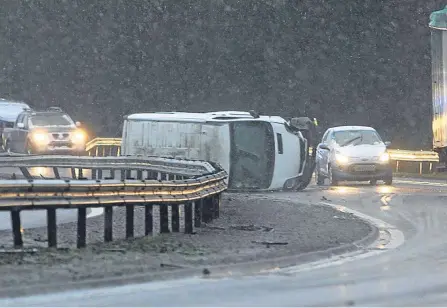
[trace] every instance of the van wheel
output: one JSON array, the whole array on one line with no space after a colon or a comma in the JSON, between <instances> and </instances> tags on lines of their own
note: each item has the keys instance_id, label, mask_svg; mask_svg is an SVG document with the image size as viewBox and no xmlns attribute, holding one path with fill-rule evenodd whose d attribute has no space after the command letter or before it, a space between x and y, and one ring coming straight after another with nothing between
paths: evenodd
<instances>
[{"instance_id":1,"label":"van wheel","mask_svg":"<svg viewBox=\"0 0 447 308\"><path fill-rule=\"evenodd\" d=\"M370 185L377 185L377 180L371 180L369 181Z\"/></svg>"},{"instance_id":2,"label":"van wheel","mask_svg":"<svg viewBox=\"0 0 447 308\"><path fill-rule=\"evenodd\" d=\"M393 181L393 180L392 176L391 178L388 178L384 180L384 184L388 186L391 186Z\"/></svg>"}]
</instances>

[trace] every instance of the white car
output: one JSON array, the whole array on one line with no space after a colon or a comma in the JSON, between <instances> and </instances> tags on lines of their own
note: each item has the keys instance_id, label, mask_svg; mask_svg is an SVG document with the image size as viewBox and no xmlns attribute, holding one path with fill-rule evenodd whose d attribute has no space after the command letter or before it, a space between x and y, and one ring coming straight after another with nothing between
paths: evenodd
<instances>
[{"instance_id":1,"label":"white car","mask_svg":"<svg viewBox=\"0 0 447 308\"><path fill-rule=\"evenodd\" d=\"M393 179L392 168L390 162L390 157L387 151L388 142L383 142L381 138L375 129L371 127L361 126L340 126L327 129L321 141L317 148L316 159L316 181L318 185L323 185L326 178L329 179L331 185L338 185L339 181L369 181L372 186L376 184L378 180L383 180L386 185L391 185Z\"/></svg>"}]
</instances>

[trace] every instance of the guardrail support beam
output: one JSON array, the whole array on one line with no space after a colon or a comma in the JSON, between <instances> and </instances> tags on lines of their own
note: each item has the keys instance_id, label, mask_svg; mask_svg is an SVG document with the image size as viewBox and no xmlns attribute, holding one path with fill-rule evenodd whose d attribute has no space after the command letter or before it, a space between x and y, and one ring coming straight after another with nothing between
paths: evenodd
<instances>
[{"instance_id":1,"label":"guardrail support beam","mask_svg":"<svg viewBox=\"0 0 447 308\"><path fill-rule=\"evenodd\" d=\"M168 233L170 232L169 227L168 207L169 206L164 205L160 205L159 207L160 219L160 233Z\"/></svg>"},{"instance_id":2,"label":"guardrail support beam","mask_svg":"<svg viewBox=\"0 0 447 308\"><path fill-rule=\"evenodd\" d=\"M184 204L185 226L185 233L188 234L192 234L193 232L193 204L190 202L188 202Z\"/></svg>"},{"instance_id":3,"label":"guardrail support beam","mask_svg":"<svg viewBox=\"0 0 447 308\"><path fill-rule=\"evenodd\" d=\"M134 205L126 205L126 238L133 238L134 236Z\"/></svg>"},{"instance_id":4,"label":"guardrail support beam","mask_svg":"<svg viewBox=\"0 0 447 308\"><path fill-rule=\"evenodd\" d=\"M113 207L111 206L108 206L104 207L104 241L107 242L111 242L113 239Z\"/></svg>"},{"instance_id":5,"label":"guardrail support beam","mask_svg":"<svg viewBox=\"0 0 447 308\"><path fill-rule=\"evenodd\" d=\"M78 208L78 212L77 229L77 248L84 248L86 245L86 208Z\"/></svg>"},{"instance_id":6,"label":"guardrail support beam","mask_svg":"<svg viewBox=\"0 0 447 308\"><path fill-rule=\"evenodd\" d=\"M18 210L12 210L11 213L12 229L13 237L14 247L18 248L23 247L23 242L21 230L21 224L20 211Z\"/></svg>"},{"instance_id":7,"label":"guardrail support beam","mask_svg":"<svg viewBox=\"0 0 447 308\"><path fill-rule=\"evenodd\" d=\"M194 227L198 227L197 228L201 227L202 217L202 211L203 201L202 199L194 202Z\"/></svg>"},{"instance_id":8,"label":"guardrail support beam","mask_svg":"<svg viewBox=\"0 0 447 308\"><path fill-rule=\"evenodd\" d=\"M179 232L180 230L180 220L179 209L179 205L177 204L172 204L171 207L171 220L172 232Z\"/></svg>"},{"instance_id":9,"label":"guardrail support beam","mask_svg":"<svg viewBox=\"0 0 447 308\"><path fill-rule=\"evenodd\" d=\"M202 208L202 222L207 223L211 222L213 217L213 210L212 212L213 204L213 200L211 197L207 197L203 199Z\"/></svg>"},{"instance_id":10,"label":"guardrail support beam","mask_svg":"<svg viewBox=\"0 0 447 308\"><path fill-rule=\"evenodd\" d=\"M59 171L57 167L53 167L53 172L56 179L60 179L60 176Z\"/></svg>"},{"instance_id":11,"label":"guardrail support beam","mask_svg":"<svg viewBox=\"0 0 447 308\"><path fill-rule=\"evenodd\" d=\"M72 179L77 179L76 173L76 169L75 168L71 168L71 171Z\"/></svg>"},{"instance_id":12,"label":"guardrail support beam","mask_svg":"<svg viewBox=\"0 0 447 308\"><path fill-rule=\"evenodd\" d=\"M153 206L151 205L146 205L145 208L145 234L146 236L153 233Z\"/></svg>"},{"instance_id":13,"label":"guardrail support beam","mask_svg":"<svg viewBox=\"0 0 447 308\"><path fill-rule=\"evenodd\" d=\"M217 194L219 195L215 195L211 198L213 199L212 215L213 219L215 219L219 218L220 214L220 210L221 194Z\"/></svg>"},{"instance_id":14,"label":"guardrail support beam","mask_svg":"<svg viewBox=\"0 0 447 308\"><path fill-rule=\"evenodd\" d=\"M137 180L142 180L143 178L143 171L141 170L137 170Z\"/></svg>"},{"instance_id":15,"label":"guardrail support beam","mask_svg":"<svg viewBox=\"0 0 447 308\"><path fill-rule=\"evenodd\" d=\"M101 169L97 169L97 179L102 180L103 176L103 170Z\"/></svg>"},{"instance_id":16,"label":"guardrail support beam","mask_svg":"<svg viewBox=\"0 0 447 308\"><path fill-rule=\"evenodd\" d=\"M108 179L115 179L115 170L114 169L110 169L109 173L110 171L110 177L109 175Z\"/></svg>"},{"instance_id":17,"label":"guardrail support beam","mask_svg":"<svg viewBox=\"0 0 447 308\"><path fill-rule=\"evenodd\" d=\"M48 247L56 247L57 245L57 230L56 213L56 209L47 209L47 229L48 243Z\"/></svg>"},{"instance_id":18,"label":"guardrail support beam","mask_svg":"<svg viewBox=\"0 0 447 308\"><path fill-rule=\"evenodd\" d=\"M33 178L30 173L28 169L29 168L23 167L21 167L19 168L21 172L26 179L31 179Z\"/></svg>"}]
</instances>

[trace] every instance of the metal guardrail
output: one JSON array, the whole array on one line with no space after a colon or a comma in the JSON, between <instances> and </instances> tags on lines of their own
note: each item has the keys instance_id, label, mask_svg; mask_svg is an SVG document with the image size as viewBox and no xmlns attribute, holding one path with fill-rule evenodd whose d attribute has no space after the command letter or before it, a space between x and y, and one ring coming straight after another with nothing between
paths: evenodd
<instances>
[{"instance_id":1,"label":"metal guardrail","mask_svg":"<svg viewBox=\"0 0 447 308\"><path fill-rule=\"evenodd\" d=\"M96 207L104 207L104 238L106 242L113 241L112 230L113 207L122 206L126 208L126 238L134 237L134 206L141 206L145 207L145 234L149 236L153 228L152 206L158 206L160 213L160 233L170 232L168 208L171 207L171 228L173 232L179 232L180 224L179 205L184 205L184 233L192 233L194 227L200 227L202 222L208 222L219 216L220 194L227 189L226 179L228 174L218 165L210 162L161 158L117 157L30 156L3 156L0 161L0 169L15 167L20 169L24 179L0 180L0 211L9 211L11 215L14 247L23 247L20 212L26 210L37 210L42 209L47 211L48 247L57 247L57 234L56 209L77 209L77 248L86 247L86 220L87 208ZM49 179L33 178L29 169L35 167L53 168L55 178ZM61 178L61 168L72 170L70 178ZM84 176L86 168L90 171L91 180ZM120 175L119 180L116 173Z\"/></svg>"},{"instance_id":2,"label":"metal guardrail","mask_svg":"<svg viewBox=\"0 0 447 308\"><path fill-rule=\"evenodd\" d=\"M438 162L439 160L438 153L431 151L413 151L394 149L389 149L388 151L392 160L399 161L425 162Z\"/></svg>"},{"instance_id":3,"label":"metal guardrail","mask_svg":"<svg viewBox=\"0 0 447 308\"><path fill-rule=\"evenodd\" d=\"M438 162L439 158L437 153L432 151L426 151L422 150L418 151L414 151L395 149L389 149L388 151L390 155L392 160L406 161L421 162ZM87 152L91 152L100 148L102 151L102 147L117 148L121 148L121 138L94 138L87 144L86 149ZM101 150L97 152L102 152ZM97 154L93 156L98 156Z\"/></svg>"},{"instance_id":4,"label":"metal guardrail","mask_svg":"<svg viewBox=\"0 0 447 308\"><path fill-rule=\"evenodd\" d=\"M120 156L121 150L121 138L95 138L91 140L86 144L86 152L91 156Z\"/></svg>"},{"instance_id":5,"label":"metal guardrail","mask_svg":"<svg viewBox=\"0 0 447 308\"><path fill-rule=\"evenodd\" d=\"M395 172L406 171L411 173L416 172L420 174L427 172L434 172L434 166L438 163L439 159L438 154L432 151L414 151L395 149L388 149L392 162L393 168ZM119 156L121 151L121 138L95 138L88 143L87 150L90 156L115 156L113 155Z\"/></svg>"}]
</instances>

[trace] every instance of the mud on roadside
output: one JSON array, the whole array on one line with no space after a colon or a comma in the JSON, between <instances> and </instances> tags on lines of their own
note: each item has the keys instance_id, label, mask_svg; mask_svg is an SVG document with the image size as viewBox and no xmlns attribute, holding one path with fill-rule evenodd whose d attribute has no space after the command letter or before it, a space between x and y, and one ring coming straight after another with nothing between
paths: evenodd
<instances>
[{"instance_id":1,"label":"mud on roadside","mask_svg":"<svg viewBox=\"0 0 447 308\"><path fill-rule=\"evenodd\" d=\"M4 288L19 285L28 285L42 283L63 283L88 279L123 276L146 272L160 272L184 268L199 267L204 268L208 266L260 260L309 252L328 249L359 240L371 233L372 227L350 214L337 211L330 207L314 205L315 201L303 194L298 194L299 200L282 201L272 200L268 195L224 194L220 218L200 228L192 235L177 233L138 238L131 240L118 239L111 243L102 243L103 220L102 216L88 220L89 247L81 250L66 248L40 250L36 253L12 254L0 254L0 283ZM58 241L61 246L71 246L75 243L76 223L67 223L58 228ZM46 228L25 230L26 247L46 245L36 239L46 238ZM124 235L124 213L119 208L114 215L114 235ZM138 208L135 212L136 235L142 234L143 226L143 219L138 219L143 211ZM10 242L10 233L1 232L0 235L5 243L5 235Z\"/></svg>"}]
</instances>

